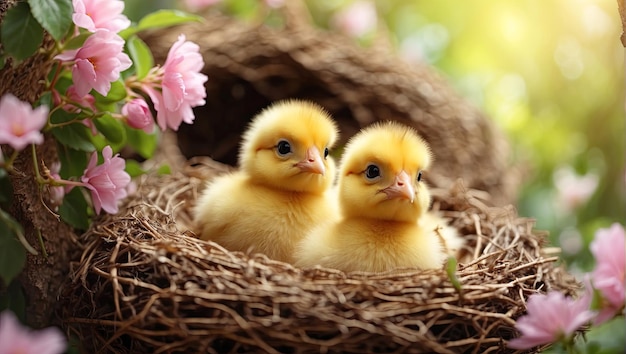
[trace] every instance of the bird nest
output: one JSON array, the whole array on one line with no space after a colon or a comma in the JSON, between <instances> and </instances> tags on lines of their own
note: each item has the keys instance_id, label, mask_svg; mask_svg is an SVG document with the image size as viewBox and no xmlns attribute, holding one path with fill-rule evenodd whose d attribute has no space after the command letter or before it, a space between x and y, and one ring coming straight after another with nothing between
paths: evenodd
<instances>
[{"instance_id":1,"label":"bird nest","mask_svg":"<svg viewBox=\"0 0 626 354\"><path fill-rule=\"evenodd\" d=\"M525 302L529 295L553 289L572 293L577 285L558 265L555 249L544 248L545 235L533 230L533 220L517 216L513 208L494 208L485 203L485 193L465 188L459 183L447 190L433 189L433 208L441 212L467 241L466 255L452 274L444 270L421 271L405 269L384 273L347 273L325 268L300 269L259 254L251 255L228 251L217 244L197 239L189 229L192 206L203 186L203 181L226 170L225 166L211 160L194 159L173 175L148 175L141 181L135 194L127 200L118 214L102 216L80 239L86 246L80 259L72 265L71 281L65 288L60 316L69 332L78 337L87 352L151 353L174 352L255 352L282 353L305 352L407 352L472 353L507 352L506 341L516 336L515 320L525 312Z\"/></svg>"}]
</instances>

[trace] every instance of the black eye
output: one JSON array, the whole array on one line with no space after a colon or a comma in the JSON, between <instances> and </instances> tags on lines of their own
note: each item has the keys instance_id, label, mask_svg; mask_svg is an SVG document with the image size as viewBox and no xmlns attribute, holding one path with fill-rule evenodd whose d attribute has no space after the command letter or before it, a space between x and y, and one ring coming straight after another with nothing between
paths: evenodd
<instances>
[{"instance_id":1,"label":"black eye","mask_svg":"<svg viewBox=\"0 0 626 354\"><path fill-rule=\"evenodd\" d=\"M329 154L329 149L327 148L325 148L324 153L324 158L328 158L327 157Z\"/></svg>"},{"instance_id":2,"label":"black eye","mask_svg":"<svg viewBox=\"0 0 626 354\"><path fill-rule=\"evenodd\" d=\"M420 182L422 177L422 171L418 171L417 178L417 182Z\"/></svg>"},{"instance_id":3,"label":"black eye","mask_svg":"<svg viewBox=\"0 0 626 354\"><path fill-rule=\"evenodd\" d=\"M292 152L290 143L286 140L280 140L276 146L278 154L281 156L284 156Z\"/></svg>"},{"instance_id":4,"label":"black eye","mask_svg":"<svg viewBox=\"0 0 626 354\"><path fill-rule=\"evenodd\" d=\"M375 179L380 176L380 171L379 167L373 164L369 164L371 165L368 165L365 171L365 174L366 178L371 180Z\"/></svg>"}]
</instances>

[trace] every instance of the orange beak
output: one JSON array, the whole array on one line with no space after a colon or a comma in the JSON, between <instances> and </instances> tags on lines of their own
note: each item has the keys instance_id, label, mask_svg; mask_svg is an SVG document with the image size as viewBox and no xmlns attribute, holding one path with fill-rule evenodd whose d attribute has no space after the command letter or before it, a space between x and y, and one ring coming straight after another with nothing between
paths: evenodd
<instances>
[{"instance_id":1,"label":"orange beak","mask_svg":"<svg viewBox=\"0 0 626 354\"><path fill-rule=\"evenodd\" d=\"M415 191L410 175L404 171L401 171L394 179L393 183L380 191L387 195L387 199L397 198L406 199L413 203L415 196Z\"/></svg>"},{"instance_id":2,"label":"orange beak","mask_svg":"<svg viewBox=\"0 0 626 354\"><path fill-rule=\"evenodd\" d=\"M314 173L324 175L325 173L325 169L321 155L317 147L313 146L306 150L305 157L302 161L295 164L302 172Z\"/></svg>"}]
</instances>

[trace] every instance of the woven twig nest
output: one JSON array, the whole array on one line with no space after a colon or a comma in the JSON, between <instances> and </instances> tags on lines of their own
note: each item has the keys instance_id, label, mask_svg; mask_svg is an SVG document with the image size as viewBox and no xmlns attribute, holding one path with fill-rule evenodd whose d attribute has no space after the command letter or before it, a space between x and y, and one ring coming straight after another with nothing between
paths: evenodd
<instances>
[{"instance_id":1,"label":"woven twig nest","mask_svg":"<svg viewBox=\"0 0 626 354\"><path fill-rule=\"evenodd\" d=\"M208 75L206 105L196 109L196 120L193 125L183 125L179 131L179 144L186 157L209 156L218 161L235 165L241 135L252 117L272 102L289 98L299 98L316 102L328 110L337 121L341 131L340 146L361 128L379 120L397 120L414 127L427 140L435 155L436 162L427 177L430 185L448 188L460 177L467 187L487 191L493 203L503 205L514 202L518 177L510 165L509 148L503 136L483 114L456 93L447 81L430 66L418 63L408 64L387 48L361 48L352 39L317 29L287 7L286 24L282 29L246 23L214 14L208 15L204 23L193 23L156 32L143 36L160 64L164 61L171 45L182 32L187 39L199 44L205 62L204 73ZM299 0L285 2L294 7L298 7Z\"/></svg>"},{"instance_id":2,"label":"woven twig nest","mask_svg":"<svg viewBox=\"0 0 626 354\"><path fill-rule=\"evenodd\" d=\"M150 175L144 179L135 195L128 200L118 215L107 215L99 219L81 239L87 245L79 261L74 264L70 283L65 289L61 317L69 331L77 336L88 352L152 353L171 352L285 352L444 352L506 352L505 341L515 336L515 319L525 312L525 301L530 294L551 289L572 292L576 284L556 263L557 257L544 248L544 236L532 231L533 220L518 217L512 209L487 207L480 198L485 193L464 189L460 184L449 190L433 189L434 208L440 210L468 241L468 260L461 263L456 274L462 290L456 289L444 270L421 271L401 270L380 274L344 273L330 269L300 269L262 256L228 252L217 244L196 239L188 229L191 208L205 180L226 168L209 160L199 165L189 165L173 175Z\"/></svg>"}]
</instances>

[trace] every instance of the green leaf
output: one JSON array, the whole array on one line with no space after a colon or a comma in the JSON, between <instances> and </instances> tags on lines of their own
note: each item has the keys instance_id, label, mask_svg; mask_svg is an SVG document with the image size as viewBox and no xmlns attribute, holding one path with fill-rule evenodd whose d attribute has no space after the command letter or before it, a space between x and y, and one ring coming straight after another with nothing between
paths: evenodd
<instances>
[{"instance_id":1,"label":"green leaf","mask_svg":"<svg viewBox=\"0 0 626 354\"><path fill-rule=\"evenodd\" d=\"M75 37L71 38L68 42L65 43L64 48L66 50L78 49L78 48L82 47L87 38L93 34L90 32L84 32Z\"/></svg>"},{"instance_id":2,"label":"green leaf","mask_svg":"<svg viewBox=\"0 0 626 354\"><path fill-rule=\"evenodd\" d=\"M102 95L95 91L92 93L96 100L96 102L111 103L115 103L120 101L124 99L127 95L126 88L124 84L120 79L111 83L111 87L110 90L106 96L102 96Z\"/></svg>"},{"instance_id":3,"label":"green leaf","mask_svg":"<svg viewBox=\"0 0 626 354\"><path fill-rule=\"evenodd\" d=\"M64 126L56 127L50 130L57 140L62 144L74 149L89 152L95 150L95 147L91 141L91 133L88 127L81 123L75 123Z\"/></svg>"},{"instance_id":4,"label":"green leaf","mask_svg":"<svg viewBox=\"0 0 626 354\"><path fill-rule=\"evenodd\" d=\"M11 181L9 176L5 169L0 168L0 207L7 209L10 205L12 201L13 193L13 189Z\"/></svg>"},{"instance_id":5,"label":"green leaf","mask_svg":"<svg viewBox=\"0 0 626 354\"><path fill-rule=\"evenodd\" d=\"M145 173L140 164L138 161L130 159L126 159L126 163L125 170L131 177L132 178L139 176Z\"/></svg>"},{"instance_id":6,"label":"green leaf","mask_svg":"<svg viewBox=\"0 0 626 354\"><path fill-rule=\"evenodd\" d=\"M68 122L78 119L78 114L68 112L63 109L56 109L52 114L50 118L50 122L53 124L67 123Z\"/></svg>"},{"instance_id":7,"label":"green leaf","mask_svg":"<svg viewBox=\"0 0 626 354\"><path fill-rule=\"evenodd\" d=\"M149 48L146 43L137 36L133 35L128 39L126 43L131 59L133 62L136 69L136 74L139 79L143 79L154 66L154 60L151 52Z\"/></svg>"},{"instance_id":8,"label":"green leaf","mask_svg":"<svg viewBox=\"0 0 626 354\"><path fill-rule=\"evenodd\" d=\"M107 114L102 117L93 120L99 132L101 132L108 141L115 145L122 145L126 140L126 132L123 124L120 120L116 119L111 116Z\"/></svg>"},{"instance_id":9,"label":"green leaf","mask_svg":"<svg viewBox=\"0 0 626 354\"><path fill-rule=\"evenodd\" d=\"M17 239L12 227L10 227L8 223L17 223L13 218L2 210L0 210L2 216L0 219L0 278L5 284L10 284L13 279L20 273L24 266L26 259L26 251L24 247Z\"/></svg>"},{"instance_id":10,"label":"green leaf","mask_svg":"<svg viewBox=\"0 0 626 354\"><path fill-rule=\"evenodd\" d=\"M71 177L78 177L82 176L87 166L90 156L86 153L84 151L76 150L64 145L58 144L57 149L59 157L61 164L60 176L65 179L69 179Z\"/></svg>"},{"instance_id":11,"label":"green leaf","mask_svg":"<svg viewBox=\"0 0 626 354\"><path fill-rule=\"evenodd\" d=\"M39 22L39 24L51 34L53 38L59 41L65 36L72 23L72 18L73 8L71 0L28 0L33 17Z\"/></svg>"},{"instance_id":12,"label":"green leaf","mask_svg":"<svg viewBox=\"0 0 626 354\"><path fill-rule=\"evenodd\" d=\"M203 17L198 15L183 12L178 10L165 9L163 10L155 11L143 17L139 22L137 28L140 30L161 28L189 22L200 22L204 21Z\"/></svg>"},{"instance_id":13,"label":"green leaf","mask_svg":"<svg viewBox=\"0 0 626 354\"><path fill-rule=\"evenodd\" d=\"M7 12L2 22L1 29L1 39L5 53L20 61L34 54L42 42L43 38L43 29L32 15L28 4L23 2L19 2Z\"/></svg>"},{"instance_id":14,"label":"green leaf","mask_svg":"<svg viewBox=\"0 0 626 354\"><path fill-rule=\"evenodd\" d=\"M591 310L599 310L603 308L606 304L604 304L604 301L602 293L597 289L593 288L593 295L590 307Z\"/></svg>"},{"instance_id":15,"label":"green leaf","mask_svg":"<svg viewBox=\"0 0 626 354\"><path fill-rule=\"evenodd\" d=\"M66 194L62 204L59 208L59 213L62 219L70 225L80 230L86 230L90 225L88 210L89 206L81 189L82 188L73 188L70 192Z\"/></svg>"},{"instance_id":16,"label":"green leaf","mask_svg":"<svg viewBox=\"0 0 626 354\"><path fill-rule=\"evenodd\" d=\"M160 10L151 13L143 17L135 27L132 27L122 31L118 34L123 38L128 38L138 32L149 29L154 29L167 27L188 22L200 22L204 21L204 18L200 16L191 14L176 10Z\"/></svg>"},{"instance_id":17,"label":"green leaf","mask_svg":"<svg viewBox=\"0 0 626 354\"><path fill-rule=\"evenodd\" d=\"M141 157L147 159L152 157L156 149L158 141L158 133L148 134L143 131L143 130L126 127L126 131L127 135L128 143Z\"/></svg>"},{"instance_id":18,"label":"green leaf","mask_svg":"<svg viewBox=\"0 0 626 354\"><path fill-rule=\"evenodd\" d=\"M169 165L165 164L163 165L162 165L158 168L157 173L160 175L167 175L171 174L171 169Z\"/></svg>"},{"instance_id":19,"label":"green leaf","mask_svg":"<svg viewBox=\"0 0 626 354\"><path fill-rule=\"evenodd\" d=\"M4 293L0 293L0 312L8 309L11 311L22 321L25 319L26 305L26 301L24 293L21 286L19 282L14 280L9 285Z\"/></svg>"},{"instance_id":20,"label":"green leaf","mask_svg":"<svg viewBox=\"0 0 626 354\"><path fill-rule=\"evenodd\" d=\"M455 257L449 257L446 264L446 271L449 279L453 286L457 291L461 296L463 292L461 284L456 275L457 267L457 261Z\"/></svg>"},{"instance_id":21,"label":"green leaf","mask_svg":"<svg viewBox=\"0 0 626 354\"><path fill-rule=\"evenodd\" d=\"M240 19L252 20L258 13L259 1L255 0L240 0L238 1L230 1L226 3L226 11L228 14Z\"/></svg>"}]
</instances>

